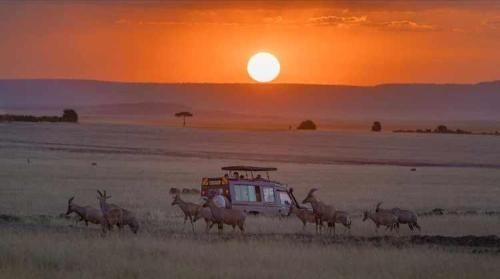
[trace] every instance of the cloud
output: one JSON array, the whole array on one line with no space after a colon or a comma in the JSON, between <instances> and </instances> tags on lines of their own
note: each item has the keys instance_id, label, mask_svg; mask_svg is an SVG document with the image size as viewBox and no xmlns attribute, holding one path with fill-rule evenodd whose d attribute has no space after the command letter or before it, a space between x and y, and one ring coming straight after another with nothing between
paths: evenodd
<instances>
[{"instance_id":1,"label":"cloud","mask_svg":"<svg viewBox=\"0 0 500 279\"><path fill-rule=\"evenodd\" d=\"M500 29L500 16L498 16L496 17L490 18L483 21L482 20L482 25L488 28L493 29Z\"/></svg>"},{"instance_id":2,"label":"cloud","mask_svg":"<svg viewBox=\"0 0 500 279\"><path fill-rule=\"evenodd\" d=\"M343 10L339 15L328 15L312 17L298 18L288 17L280 15L263 15L260 17L249 17L244 14L235 14L228 16L224 16L214 11L197 11L196 13L184 18L174 18L166 20L144 20L138 19L132 20L120 18L113 23L123 25L130 25L134 24L145 26L178 25L203 25L238 26L261 25L268 25L297 26L301 25L312 26L329 26L339 28L352 28L357 27L376 28L381 30L396 31L429 31L436 30L435 26L416 22L416 21L404 19L398 20L385 20L387 21L369 19L367 15L348 15L349 10Z\"/></svg>"},{"instance_id":3,"label":"cloud","mask_svg":"<svg viewBox=\"0 0 500 279\"><path fill-rule=\"evenodd\" d=\"M396 21L391 21L387 22L379 23L379 26L383 28L398 31L430 31L435 30L435 27L431 25L425 24L416 23L416 22L409 20L398 20ZM377 25L377 23L374 24Z\"/></svg>"},{"instance_id":4,"label":"cloud","mask_svg":"<svg viewBox=\"0 0 500 279\"><path fill-rule=\"evenodd\" d=\"M328 16L324 16L309 18L307 23L311 25L324 26L349 27L350 26L357 25L361 25L367 22L367 17L365 16L347 16L349 17L343 16L337 16L332 15Z\"/></svg>"},{"instance_id":5,"label":"cloud","mask_svg":"<svg viewBox=\"0 0 500 279\"><path fill-rule=\"evenodd\" d=\"M283 21L284 21L282 16L278 16L274 17L264 17L262 20L262 22L268 24L272 24L283 23Z\"/></svg>"},{"instance_id":6,"label":"cloud","mask_svg":"<svg viewBox=\"0 0 500 279\"><path fill-rule=\"evenodd\" d=\"M114 24L122 25L129 24L134 24L144 26L151 26L174 25L223 25L230 26L239 25L242 24L237 22L221 21L194 21L196 20L190 21L151 21L143 20L133 21L122 19L114 21Z\"/></svg>"},{"instance_id":7,"label":"cloud","mask_svg":"<svg viewBox=\"0 0 500 279\"><path fill-rule=\"evenodd\" d=\"M436 29L436 27L432 25L419 23L409 20L378 21L369 20L367 16L342 16L330 15L328 16L324 16L309 18L307 23L308 25L319 26L350 27L360 26L377 28L386 30L399 31L431 31Z\"/></svg>"},{"instance_id":8,"label":"cloud","mask_svg":"<svg viewBox=\"0 0 500 279\"><path fill-rule=\"evenodd\" d=\"M130 22L125 19L117 19L119 20L115 20L114 23L117 24L127 24Z\"/></svg>"}]
</instances>

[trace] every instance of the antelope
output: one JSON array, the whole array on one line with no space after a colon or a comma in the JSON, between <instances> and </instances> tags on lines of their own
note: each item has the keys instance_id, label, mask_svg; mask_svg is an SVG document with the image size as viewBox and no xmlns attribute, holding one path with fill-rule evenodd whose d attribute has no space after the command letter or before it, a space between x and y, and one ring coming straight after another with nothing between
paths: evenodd
<instances>
[{"instance_id":1,"label":"antelope","mask_svg":"<svg viewBox=\"0 0 500 279\"><path fill-rule=\"evenodd\" d=\"M125 209L107 203L107 199L111 198L111 196L107 196L106 191L100 192L102 191L97 190L98 195L98 199L103 217L102 228L104 234L106 231L111 229L116 224L120 229L124 226L128 225L131 230L134 234L137 234L139 227L139 225L133 213Z\"/></svg>"},{"instance_id":2,"label":"antelope","mask_svg":"<svg viewBox=\"0 0 500 279\"><path fill-rule=\"evenodd\" d=\"M206 226L206 232L210 232L209 231L215 223L215 220L210 209L211 208L200 206L196 212L194 217L193 222L195 222L201 218L202 218L205 220Z\"/></svg>"},{"instance_id":3,"label":"antelope","mask_svg":"<svg viewBox=\"0 0 500 279\"><path fill-rule=\"evenodd\" d=\"M323 222L327 222L330 220L334 219L335 213L335 209L332 205L327 205L317 199L314 194L318 189L315 188L311 189L306 197L301 203L310 203L313 209L313 212L315 216L316 232L321 232L323 224Z\"/></svg>"},{"instance_id":4,"label":"antelope","mask_svg":"<svg viewBox=\"0 0 500 279\"><path fill-rule=\"evenodd\" d=\"M328 221L328 226L332 228L333 228L333 232L335 235L335 223L339 223L343 225L347 231L348 230L350 233L350 230L352 222L351 218L347 212L343 211L340 211L336 210L333 219Z\"/></svg>"},{"instance_id":5,"label":"antelope","mask_svg":"<svg viewBox=\"0 0 500 279\"><path fill-rule=\"evenodd\" d=\"M210 226L213 226L213 224L217 224L219 233L223 232L223 224L229 225L233 227L233 232L237 226L242 233L244 233L244 225L246 217L245 213L237 209L230 209L217 207L217 206L212 199L208 199L202 207L207 207L210 209L214 219L214 223Z\"/></svg>"},{"instance_id":6,"label":"antelope","mask_svg":"<svg viewBox=\"0 0 500 279\"><path fill-rule=\"evenodd\" d=\"M193 219L201 206L201 205L189 202L183 201L180 196L179 194L176 194L171 204L173 206L178 205L184 214L184 226L188 219L189 219L190 222L192 226L192 230L194 234L194 228L194 223Z\"/></svg>"},{"instance_id":7,"label":"antelope","mask_svg":"<svg viewBox=\"0 0 500 279\"><path fill-rule=\"evenodd\" d=\"M383 202L379 202L376 207L376 212L389 212L397 216L398 218L398 223L405 224L407 224L411 231L413 231L416 227L420 232L421 228L417 222L417 215L413 212L409 210L407 210L401 209L396 207L391 209L386 209L380 208L381 203ZM399 224L398 225L399 228Z\"/></svg>"},{"instance_id":8,"label":"antelope","mask_svg":"<svg viewBox=\"0 0 500 279\"><path fill-rule=\"evenodd\" d=\"M179 194L180 192L180 190L179 189L175 187L171 187L169 190L169 193L172 195Z\"/></svg>"},{"instance_id":9,"label":"antelope","mask_svg":"<svg viewBox=\"0 0 500 279\"><path fill-rule=\"evenodd\" d=\"M307 229L306 228L306 224L309 223L315 223L316 219L314 213L308 209L304 208L299 208L299 207L295 205L291 205L290 208L288 215L289 216L292 214L296 215L299 220L303 223L303 230Z\"/></svg>"},{"instance_id":10,"label":"antelope","mask_svg":"<svg viewBox=\"0 0 500 279\"><path fill-rule=\"evenodd\" d=\"M80 206L76 204L73 203L74 197L71 197L68 201L68 206L66 214L67 215L72 214L70 213L75 212L80 218L77 222L77 223L84 220L87 227L89 222L95 224L101 224L103 220L103 216L101 211L100 210L90 206Z\"/></svg>"},{"instance_id":11,"label":"antelope","mask_svg":"<svg viewBox=\"0 0 500 279\"><path fill-rule=\"evenodd\" d=\"M399 232L398 223L398 217L395 215L389 212L381 212L365 211L364 213L363 222L367 220L368 218L370 219L375 223L376 227L376 232L378 235L378 229L381 225L386 227L386 232L388 228L392 231L394 228L398 232Z\"/></svg>"}]
</instances>

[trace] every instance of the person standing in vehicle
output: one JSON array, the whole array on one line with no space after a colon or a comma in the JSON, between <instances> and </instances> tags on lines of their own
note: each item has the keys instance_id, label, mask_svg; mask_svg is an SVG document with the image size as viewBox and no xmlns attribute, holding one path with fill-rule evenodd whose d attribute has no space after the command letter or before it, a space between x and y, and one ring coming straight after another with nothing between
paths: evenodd
<instances>
[{"instance_id":1,"label":"person standing in vehicle","mask_svg":"<svg viewBox=\"0 0 500 279\"><path fill-rule=\"evenodd\" d=\"M214 189L210 191L208 197L213 200L216 206L222 208L226 208L230 209L231 208L231 204L229 200L222 194L222 189Z\"/></svg>"}]
</instances>

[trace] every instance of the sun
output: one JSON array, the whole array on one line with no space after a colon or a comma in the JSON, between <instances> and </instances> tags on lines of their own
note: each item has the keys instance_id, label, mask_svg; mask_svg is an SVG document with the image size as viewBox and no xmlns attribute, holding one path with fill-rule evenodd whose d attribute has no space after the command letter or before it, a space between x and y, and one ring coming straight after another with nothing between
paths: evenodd
<instances>
[{"instance_id":1,"label":"sun","mask_svg":"<svg viewBox=\"0 0 500 279\"><path fill-rule=\"evenodd\" d=\"M251 78L258 82L269 82L275 79L279 75L280 71L280 64L277 58L273 54L266 52L259 52L252 56L248 61L247 70Z\"/></svg>"}]
</instances>

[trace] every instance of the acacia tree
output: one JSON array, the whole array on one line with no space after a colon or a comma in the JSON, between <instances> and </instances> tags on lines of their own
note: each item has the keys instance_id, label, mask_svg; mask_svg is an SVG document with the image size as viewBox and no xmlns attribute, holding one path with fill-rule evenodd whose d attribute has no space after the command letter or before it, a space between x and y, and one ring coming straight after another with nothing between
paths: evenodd
<instances>
[{"instance_id":1,"label":"acacia tree","mask_svg":"<svg viewBox=\"0 0 500 279\"><path fill-rule=\"evenodd\" d=\"M375 132L380 132L382 130L382 126L380 122L379 121L375 121L372 126L371 130Z\"/></svg>"},{"instance_id":2,"label":"acacia tree","mask_svg":"<svg viewBox=\"0 0 500 279\"><path fill-rule=\"evenodd\" d=\"M186 125L186 117L191 117L194 115L190 112L182 111L184 112L181 112L175 113L175 116L178 117L183 117L183 127L187 126Z\"/></svg>"}]
</instances>

